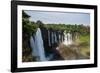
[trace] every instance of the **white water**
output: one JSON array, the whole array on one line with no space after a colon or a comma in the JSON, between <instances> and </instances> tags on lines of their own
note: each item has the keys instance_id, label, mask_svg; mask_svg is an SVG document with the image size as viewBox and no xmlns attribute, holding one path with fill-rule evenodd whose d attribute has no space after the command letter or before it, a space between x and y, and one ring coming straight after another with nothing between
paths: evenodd
<instances>
[{"instance_id":1,"label":"white water","mask_svg":"<svg viewBox=\"0 0 100 73\"><path fill-rule=\"evenodd\" d=\"M52 34L52 44L54 44L54 33L52 32L51 36Z\"/></svg>"},{"instance_id":2,"label":"white water","mask_svg":"<svg viewBox=\"0 0 100 73\"><path fill-rule=\"evenodd\" d=\"M57 42L57 40L56 33L54 33L55 41L56 44Z\"/></svg>"},{"instance_id":3,"label":"white water","mask_svg":"<svg viewBox=\"0 0 100 73\"><path fill-rule=\"evenodd\" d=\"M69 33L65 33L64 31L64 40L63 44L68 45L72 44L72 35Z\"/></svg>"},{"instance_id":4,"label":"white water","mask_svg":"<svg viewBox=\"0 0 100 73\"><path fill-rule=\"evenodd\" d=\"M38 49L36 49L35 42L33 38L33 36L31 36L30 39L30 45L32 48L32 56L36 56L37 58L38 54Z\"/></svg>"},{"instance_id":5,"label":"white water","mask_svg":"<svg viewBox=\"0 0 100 73\"><path fill-rule=\"evenodd\" d=\"M37 28L37 31L35 36L35 40L32 39L32 37L30 38L30 43L31 43L30 45L31 45L32 48L32 55L35 55L37 57L37 60L39 60L39 61L46 61L46 57L45 57L45 51L44 52L43 39L42 39L41 31L40 28ZM35 51L33 52L33 51ZM33 54L34 53L34 54Z\"/></svg>"}]
</instances>

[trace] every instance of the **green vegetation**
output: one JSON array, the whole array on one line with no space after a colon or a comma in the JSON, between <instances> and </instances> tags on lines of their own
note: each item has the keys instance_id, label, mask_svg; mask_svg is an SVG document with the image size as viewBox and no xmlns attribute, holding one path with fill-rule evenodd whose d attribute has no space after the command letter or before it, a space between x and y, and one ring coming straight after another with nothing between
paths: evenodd
<instances>
[{"instance_id":1,"label":"green vegetation","mask_svg":"<svg viewBox=\"0 0 100 73\"><path fill-rule=\"evenodd\" d=\"M89 35L80 36L80 53L85 56L85 57L90 58L90 35L88 34Z\"/></svg>"},{"instance_id":2,"label":"green vegetation","mask_svg":"<svg viewBox=\"0 0 100 73\"><path fill-rule=\"evenodd\" d=\"M34 25L34 26L30 24L29 19L30 15L29 17L23 10L22 15L22 30L23 28L22 32L23 30L22 39L22 60L23 62L27 62L34 61L36 59L34 58L33 58L31 53L32 51L30 47L29 42L30 37L32 34L32 33L36 31L36 25Z\"/></svg>"},{"instance_id":3,"label":"green vegetation","mask_svg":"<svg viewBox=\"0 0 100 73\"><path fill-rule=\"evenodd\" d=\"M60 30L64 31L65 29L68 33L70 30L70 33L75 33L76 31L79 35L79 39L75 40L75 42L76 44L71 46L70 48L73 49L73 48L77 48L77 44L78 44L78 48L80 48L80 54L83 56L87 56L85 57L89 58L90 52L90 28L89 26L85 26L82 24L73 24L75 25L69 24L45 24L41 21L39 20L36 22L29 21L30 16L28 15L23 11L22 14L22 26L23 34L22 39L23 37L22 44L22 49L23 47L22 52L22 61L25 62L35 61L35 57L32 57L32 53L31 55L32 49L31 51L29 40L30 40L30 36L33 34L35 34L36 30L38 27L43 28L55 30L61 31ZM67 51L63 50L63 53L66 52L65 54L71 54L71 56L77 55L78 54L74 51L76 50L70 50L66 49L66 50ZM67 47L62 47L65 48Z\"/></svg>"}]
</instances>

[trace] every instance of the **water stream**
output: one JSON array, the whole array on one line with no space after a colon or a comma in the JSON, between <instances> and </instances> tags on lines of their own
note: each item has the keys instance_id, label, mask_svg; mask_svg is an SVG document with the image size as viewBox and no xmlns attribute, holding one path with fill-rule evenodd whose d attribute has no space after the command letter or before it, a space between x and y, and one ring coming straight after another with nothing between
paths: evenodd
<instances>
[{"instance_id":1,"label":"water stream","mask_svg":"<svg viewBox=\"0 0 100 73\"><path fill-rule=\"evenodd\" d=\"M46 56L45 56L44 46L43 46L43 39L42 39L41 31L40 28L37 28L36 34L35 35L34 41L31 35L31 38L30 38L30 44L32 48L32 53L33 55L35 54L35 56L37 56L37 60L40 60L40 61L46 61ZM35 51L33 52L33 51ZM33 53L34 53L34 54Z\"/></svg>"}]
</instances>

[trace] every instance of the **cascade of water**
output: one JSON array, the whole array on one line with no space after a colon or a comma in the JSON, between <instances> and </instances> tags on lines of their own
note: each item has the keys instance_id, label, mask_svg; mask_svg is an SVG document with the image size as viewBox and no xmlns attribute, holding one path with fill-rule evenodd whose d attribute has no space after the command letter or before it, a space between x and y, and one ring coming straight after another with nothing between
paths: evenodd
<instances>
[{"instance_id":1,"label":"cascade of water","mask_svg":"<svg viewBox=\"0 0 100 73\"><path fill-rule=\"evenodd\" d=\"M52 31L51 37L52 36L51 40L52 38L52 44L54 44L54 34Z\"/></svg>"},{"instance_id":2,"label":"cascade of water","mask_svg":"<svg viewBox=\"0 0 100 73\"><path fill-rule=\"evenodd\" d=\"M64 40L64 34L62 32L62 43Z\"/></svg>"},{"instance_id":3,"label":"cascade of water","mask_svg":"<svg viewBox=\"0 0 100 73\"><path fill-rule=\"evenodd\" d=\"M64 42L62 42L66 45L68 45L72 44L72 35L69 33L64 32Z\"/></svg>"},{"instance_id":4,"label":"cascade of water","mask_svg":"<svg viewBox=\"0 0 100 73\"><path fill-rule=\"evenodd\" d=\"M32 53L35 53L33 55L35 55L38 58L37 60L39 60L39 61L46 61L46 57L45 57L45 51L44 52L43 39L42 39L41 31L40 28L37 28L37 30L35 35L35 40L32 39L32 37L30 38L30 45L31 45L33 51L32 51ZM34 52L33 52L34 51Z\"/></svg>"},{"instance_id":5,"label":"cascade of water","mask_svg":"<svg viewBox=\"0 0 100 73\"><path fill-rule=\"evenodd\" d=\"M48 40L49 46L51 46L50 37L50 31L48 29Z\"/></svg>"},{"instance_id":6,"label":"cascade of water","mask_svg":"<svg viewBox=\"0 0 100 73\"><path fill-rule=\"evenodd\" d=\"M67 33L68 39L68 44L71 44L72 42L72 38L70 37L72 37L70 33Z\"/></svg>"},{"instance_id":7,"label":"cascade of water","mask_svg":"<svg viewBox=\"0 0 100 73\"><path fill-rule=\"evenodd\" d=\"M36 47L35 42L33 38L33 36L31 36L30 39L30 45L32 49L32 56L38 57L38 49Z\"/></svg>"},{"instance_id":8,"label":"cascade of water","mask_svg":"<svg viewBox=\"0 0 100 73\"><path fill-rule=\"evenodd\" d=\"M54 36L55 40L54 40L56 44L57 42L56 32L54 32Z\"/></svg>"},{"instance_id":9,"label":"cascade of water","mask_svg":"<svg viewBox=\"0 0 100 73\"><path fill-rule=\"evenodd\" d=\"M37 30L35 38L36 44L35 44L37 47L40 60L41 61L45 61L46 60L44 48L43 43L43 41L40 28L37 28Z\"/></svg>"},{"instance_id":10,"label":"cascade of water","mask_svg":"<svg viewBox=\"0 0 100 73\"><path fill-rule=\"evenodd\" d=\"M53 34L54 42L55 44L55 32L53 30Z\"/></svg>"},{"instance_id":11,"label":"cascade of water","mask_svg":"<svg viewBox=\"0 0 100 73\"><path fill-rule=\"evenodd\" d=\"M60 33L58 37L59 37L59 44L60 42Z\"/></svg>"}]
</instances>

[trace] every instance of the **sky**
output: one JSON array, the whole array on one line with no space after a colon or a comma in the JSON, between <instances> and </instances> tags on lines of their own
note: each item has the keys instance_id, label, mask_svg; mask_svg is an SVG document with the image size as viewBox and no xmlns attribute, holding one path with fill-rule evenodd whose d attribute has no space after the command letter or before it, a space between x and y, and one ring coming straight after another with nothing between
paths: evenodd
<instances>
[{"instance_id":1,"label":"sky","mask_svg":"<svg viewBox=\"0 0 100 73\"><path fill-rule=\"evenodd\" d=\"M90 25L90 14L88 13L83 13L69 12L61 12L47 11L41 11L29 10L25 10L25 14L26 12L30 17L30 21L32 21L37 22L35 21L39 20L46 24L53 24L51 23L57 24L61 24L59 23L64 24L79 24Z\"/></svg>"}]
</instances>

